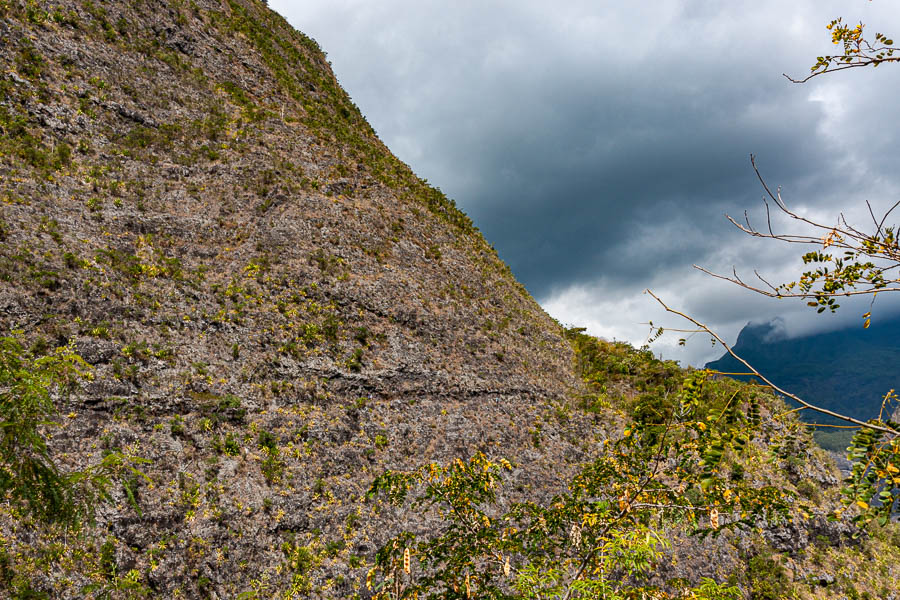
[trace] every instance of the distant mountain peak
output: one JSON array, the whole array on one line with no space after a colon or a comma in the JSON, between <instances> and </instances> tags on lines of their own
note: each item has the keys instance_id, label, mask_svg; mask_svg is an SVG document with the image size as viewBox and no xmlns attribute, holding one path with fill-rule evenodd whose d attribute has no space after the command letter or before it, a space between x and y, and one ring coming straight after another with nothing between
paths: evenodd
<instances>
[{"instance_id":1,"label":"distant mountain peak","mask_svg":"<svg viewBox=\"0 0 900 600\"><path fill-rule=\"evenodd\" d=\"M897 375L896 365L900 362L900 318L887 317L868 330L859 326L830 331L824 331L798 337L788 337L784 319L779 317L766 322L750 322L742 329L733 348L735 352L777 385L815 404L856 418L867 419L877 415L884 395L889 389L900 389L900 379ZM708 363L705 367L727 373L743 372L747 369L727 353L717 360ZM803 413L802 418L822 422L821 417Z\"/></svg>"},{"instance_id":2,"label":"distant mountain peak","mask_svg":"<svg viewBox=\"0 0 900 600\"><path fill-rule=\"evenodd\" d=\"M782 341L788 339L786 323L782 317L777 317L765 322L748 322L739 334L735 347L737 349L742 347L753 346L760 344L770 344Z\"/></svg>"}]
</instances>

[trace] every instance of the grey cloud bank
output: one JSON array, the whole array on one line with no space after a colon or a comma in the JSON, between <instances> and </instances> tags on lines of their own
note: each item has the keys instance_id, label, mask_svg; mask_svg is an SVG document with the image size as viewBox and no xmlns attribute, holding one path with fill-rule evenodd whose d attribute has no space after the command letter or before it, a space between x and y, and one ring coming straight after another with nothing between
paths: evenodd
<instances>
[{"instance_id":1,"label":"grey cloud bank","mask_svg":"<svg viewBox=\"0 0 900 600\"><path fill-rule=\"evenodd\" d=\"M879 207L891 203L899 186L892 151L898 129L889 99L898 87L899 67L834 75L799 86L788 83L781 73L804 74L816 56L832 50L824 26L834 16L863 21L879 31L900 32L900 9L887 2L706 2L439 2L314 0L269 3L295 26L316 39L328 53L340 81L394 153L459 203L533 294L560 321L587 325L593 333L641 344L649 328L640 323L669 321L642 291L646 286L733 338L744 323L783 315L789 334L836 326L859 315L816 320L801 303L768 302L694 272L692 262L729 272L732 265L748 273L757 267L778 282L798 273L797 249L777 247L736 233L721 216L750 210L759 218L762 192L747 159L754 152L769 182L783 186L789 203L831 221L842 208L857 216L866 198ZM703 341L678 354L673 340L659 345L664 354L696 364L719 352Z\"/></svg>"}]
</instances>

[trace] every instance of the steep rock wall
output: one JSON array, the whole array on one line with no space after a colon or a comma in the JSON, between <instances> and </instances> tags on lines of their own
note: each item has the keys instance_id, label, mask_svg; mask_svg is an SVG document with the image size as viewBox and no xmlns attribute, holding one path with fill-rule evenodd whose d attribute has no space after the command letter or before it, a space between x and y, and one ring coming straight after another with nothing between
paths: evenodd
<instances>
[{"instance_id":1,"label":"steep rock wall","mask_svg":"<svg viewBox=\"0 0 900 600\"><path fill-rule=\"evenodd\" d=\"M118 484L112 491L116 506L102 507L95 536L82 543L82 567L59 568L40 576L52 594L75 596L90 578L102 580L101 544L112 544L117 571L138 570L154 594L228 597L262 583L283 588L291 583L290 552L304 547L317 567L314 575L301 575L304 594L346 598L360 588L363 564L392 527L412 524L401 515L374 514L362 497L375 473L483 451L515 460L519 491L549 493L603 432L592 420L575 415L565 433L552 426L554 410L576 386L571 353L558 325L541 310L464 215L389 153L339 86L318 46L259 3L248 0L182 2L96 2L0 3L0 87L0 327L25 341L37 354L70 342L92 366L92 378L61 405L62 423L52 439L56 458L67 469L96 464L107 450L125 450L148 460L142 468L150 480L132 479L137 508ZM28 554L28 524L7 513L3 528Z\"/></svg>"}]
</instances>

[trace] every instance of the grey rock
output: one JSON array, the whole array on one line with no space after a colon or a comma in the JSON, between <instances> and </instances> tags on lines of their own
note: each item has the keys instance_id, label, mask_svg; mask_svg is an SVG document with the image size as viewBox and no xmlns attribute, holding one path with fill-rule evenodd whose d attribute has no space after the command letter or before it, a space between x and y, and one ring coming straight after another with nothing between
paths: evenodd
<instances>
[{"instance_id":1,"label":"grey rock","mask_svg":"<svg viewBox=\"0 0 900 600\"><path fill-rule=\"evenodd\" d=\"M80 338L76 344L76 351L88 364L97 365L103 363L107 363L120 352L118 345L111 341L92 338Z\"/></svg>"}]
</instances>

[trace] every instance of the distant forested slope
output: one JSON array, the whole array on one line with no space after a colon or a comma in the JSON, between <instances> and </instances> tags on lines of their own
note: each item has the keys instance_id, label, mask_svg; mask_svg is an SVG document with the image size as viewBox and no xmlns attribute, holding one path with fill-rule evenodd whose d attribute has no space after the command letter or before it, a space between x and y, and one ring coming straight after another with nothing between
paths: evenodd
<instances>
[{"instance_id":1,"label":"distant forested slope","mask_svg":"<svg viewBox=\"0 0 900 600\"><path fill-rule=\"evenodd\" d=\"M857 327L786 340L780 332L777 320L767 323L748 323L740 333L733 350L778 385L819 406L862 419L877 417L884 394L892 389L900 389L900 317L874 324L868 329ZM728 354L705 366L723 372L741 372L747 370ZM830 449L841 450L846 446L844 437L824 430L817 433L817 439ZM835 423L810 412L802 417L809 422Z\"/></svg>"}]
</instances>

